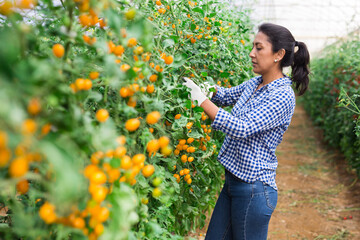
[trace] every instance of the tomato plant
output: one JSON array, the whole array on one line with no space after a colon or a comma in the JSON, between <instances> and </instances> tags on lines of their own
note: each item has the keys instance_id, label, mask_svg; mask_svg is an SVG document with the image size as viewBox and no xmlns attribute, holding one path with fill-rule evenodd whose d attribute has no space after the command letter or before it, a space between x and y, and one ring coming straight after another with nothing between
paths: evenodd
<instances>
[{"instance_id":1,"label":"tomato plant","mask_svg":"<svg viewBox=\"0 0 360 240\"><path fill-rule=\"evenodd\" d=\"M359 53L360 41L358 36L349 36L348 40L330 46L325 49L321 55L312 61L312 77L310 83L310 91L305 96L303 100L304 106L314 120L324 131L324 138L331 146L340 148L351 165L360 177L360 150L359 113L360 101L358 91L360 83Z\"/></svg>"},{"instance_id":2,"label":"tomato plant","mask_svg":"<svg viewBox=\"0 0 360 240\"><path fill-rule=\"evenodd\" d=\"M0 203L4 209L10 209L2 219L1 236L7 239L21 238L34 239L98 239L171 239L180 239L190 231L205 225L205 212L214 207L216 196L222 184L223 167L216 160L217 151L224 137L222 133L211 131L210 121L202 109L190 101L187 90L182 84L181 77L188 76L198 83L205 81L226 87L235 86L252 75L248 54L251 47L249 43L252 26L246 11L233 10L228 4L216 1L123 1L103 0L99 1L79 0L51 1L39 0L35 1L0 1L0 99L3 103L0 108Z\"/></svg>"}]
</instances>

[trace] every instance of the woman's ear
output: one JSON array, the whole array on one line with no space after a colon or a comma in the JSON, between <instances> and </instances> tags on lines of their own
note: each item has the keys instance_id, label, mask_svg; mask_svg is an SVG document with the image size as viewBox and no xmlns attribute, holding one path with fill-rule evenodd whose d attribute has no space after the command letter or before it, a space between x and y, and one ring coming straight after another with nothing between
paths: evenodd
<instances>
[{"instance_id":1,"label":"woman's ear","mask_svg":"<svg viewBox=\"0 0 360 240\"><path fill-rule=\"evenodd\" d=\"M283 49L283 48L279 50L276 54L277 58L279 61L282 60L282 59L285 55L286 52L285 49Z\"/></svg>"}]
</instances>

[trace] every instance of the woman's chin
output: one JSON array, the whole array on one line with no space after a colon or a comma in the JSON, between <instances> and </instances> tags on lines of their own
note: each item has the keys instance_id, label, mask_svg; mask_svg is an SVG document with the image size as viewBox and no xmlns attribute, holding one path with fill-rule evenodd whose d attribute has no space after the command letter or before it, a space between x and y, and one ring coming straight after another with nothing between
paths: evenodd
<instances>
[{"instance_id":1,"label":"woman's chin","mask_svg":"<svg viewBox=\"0 0 360 240\"><path fill-rule=\"evenodd\" d=\"M261 73L255 68L252 69L255 74L257 74L261 75Z\"/></svg>"}]
</instances>

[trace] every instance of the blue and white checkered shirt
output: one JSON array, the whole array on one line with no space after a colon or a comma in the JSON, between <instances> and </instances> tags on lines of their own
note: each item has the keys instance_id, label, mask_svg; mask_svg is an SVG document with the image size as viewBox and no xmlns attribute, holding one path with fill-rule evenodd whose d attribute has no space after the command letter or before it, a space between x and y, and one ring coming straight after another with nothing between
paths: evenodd
<instances>
[{"instance_id":1,"label":"blue and white checkered shirt","mask_svg":"<svg viewBox=\"0 0 360 240\"><path fill-rule=\"evenodd\" d=\"M291 86L292 82L290 78L286 76L278 79L264 86L255 92L256 88L263 81L261 76L257 76L245 82L238 86L230 88L225 88L217 86L217 93L211 100L216 104L223 106L235 105L230 113L220 108L211 126L215 130L220 130L226 134L224 142L218 155L218 161L228 170L233 174L244 181L251 183L259 180L267 184L277 190L275 179L278 162L275 153L276 148L282 140L283 136L289 125L295 109L295 95Z\"/></svg>"}]
</instances>

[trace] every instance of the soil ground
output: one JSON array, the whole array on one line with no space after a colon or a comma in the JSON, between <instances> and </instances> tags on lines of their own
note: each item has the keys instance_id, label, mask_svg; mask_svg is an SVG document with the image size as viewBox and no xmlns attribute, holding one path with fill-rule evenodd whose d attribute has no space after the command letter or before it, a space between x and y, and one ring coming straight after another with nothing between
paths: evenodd
<instances>
[{"instance_id":1,"label":"soil ground","mask_svg":"<svg viewBox=\"0 0 360 240\"><path fill-rule=\"evenodd\" d=\"M342 239L351 240L360 240L360 180L356 181L356 175L346 164L343 157L339 152L328 147L322 138L322 132L314 126L302 106L298 104L288 130L285 134L282 142L277 149L277 155L279 163L276 180L278 185L278 203L270 222L268 240L308 240L313 239L320 240L338 240ZM199 239L204 239L207 226L191 236Z\"/></svg>"}]
</instances>

